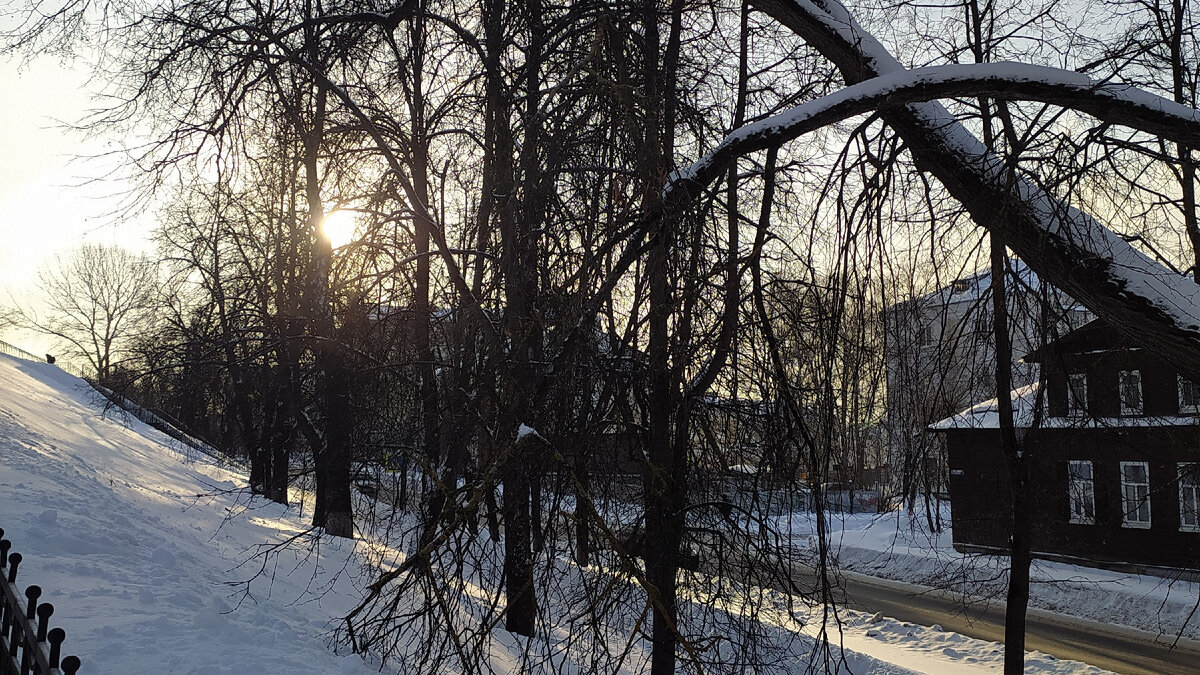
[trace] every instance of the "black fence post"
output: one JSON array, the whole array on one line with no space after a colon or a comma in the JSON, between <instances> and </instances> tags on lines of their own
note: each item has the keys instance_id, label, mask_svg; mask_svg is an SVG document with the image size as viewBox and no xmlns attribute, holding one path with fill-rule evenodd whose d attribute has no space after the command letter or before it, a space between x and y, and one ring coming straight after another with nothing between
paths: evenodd
<instances>
[{"instance_id":1,"label":"black fence post","mask_svg":"<svg viewBox=\"0 0 1200 675\"><path fill-rule=\"evenodd\" d=\"M49 659L49 665L51 669L58 668L61 655L61 648L62 644L65 640L66 634L62 628L54 628L49 631L48 635L48 639L50 646Z\"/></svg>"},{"instance_id":2,"label":"black fence post","mask_svg":"<svg viewBox=\"0 0 1200 675\"><path fill-rule=\"evenodd\" d=\"M16 579L22 556L15 552L9 553L12 543L2 538L4 533L0 528L0 675L75 675L82 664L76 656L69 656L60 660L61 648L67 634L60 628L49 629L49 620L55 610L51 603L38 603L43 591L38 585L30 585L22 594L17 591ZM21 607L19 595L26 597L25 608Z\"/></svg>"}]
</instances>

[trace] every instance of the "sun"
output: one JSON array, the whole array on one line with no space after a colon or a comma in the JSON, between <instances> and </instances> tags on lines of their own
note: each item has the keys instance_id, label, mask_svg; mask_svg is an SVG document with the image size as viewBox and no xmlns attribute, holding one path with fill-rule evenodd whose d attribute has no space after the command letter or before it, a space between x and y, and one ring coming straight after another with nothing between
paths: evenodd
<instances>
[{"instance_id":1,"label":"sun","mask_svg":"<svg viewBox=\"0 0 1200 675\"><path fill-rule=\"evenodd\" d=\"M323 232L335 249L350 243L357 238L358 214L352 211L340 210L334 210L325 215L322 225Z\"/></svg>"}]
</instances>

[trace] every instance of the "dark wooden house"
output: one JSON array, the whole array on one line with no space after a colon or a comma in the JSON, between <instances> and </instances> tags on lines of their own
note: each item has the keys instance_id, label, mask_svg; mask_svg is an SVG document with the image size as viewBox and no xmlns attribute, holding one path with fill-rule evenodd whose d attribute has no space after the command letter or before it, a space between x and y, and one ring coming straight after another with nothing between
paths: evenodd
<instances>
[{"instance_id":1,"label":"dark wooden house","mask_svg":"<svg viewBox=\"0 0 1200 675\"><path fill-rule=\"evenodd\" d=\"M1109 567L1159 567L1200 569L1200 383L1182 375L1172 364L1137 346L1097 319L1023 358L1041 366L1041 382L1012 391L1018 437L1030 463L1030 495L1034 510L1032 544L1035 556ZM1011 483L1000 445L997 405L994 399L931 426L946 435L954 546L961 551L1006 551L1009 543Z\"/></svg>"}]
</instances>

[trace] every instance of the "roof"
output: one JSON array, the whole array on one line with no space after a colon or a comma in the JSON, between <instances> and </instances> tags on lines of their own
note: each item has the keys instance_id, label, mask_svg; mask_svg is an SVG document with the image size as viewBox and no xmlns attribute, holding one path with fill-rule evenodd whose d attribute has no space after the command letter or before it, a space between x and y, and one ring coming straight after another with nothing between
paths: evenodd
<instances>
[{"instance_id":1,"label":"roof","mask_svg":"<svg viewBox=\"0 0 1200 675\"><path fill-rule=\"evenodd\" d=\"M1021 359L1028 363L1039 363L1047 361L1050 357L1065 354L1078 354L1136 350L1142 349L1102 319L1093 320L1040 347Z\"/></svg>"},{"instance_id":2,"label":"roof","mask_svg":"<svg viewBox=\"0 0 1200 675\"><path fill-rule=\"evenodd\" d=\"M993 399L977 404L950 417L931 424L928 428L934 431L943 431L961 429L994 429L999 427L998 398ZM1036 403L1036 396L1039 386L1038 382L1011 391L1015 426L1028 428L1033 423L1033 410Z\"/></svg>"},{"instance_id":3,"label":"roof","mask_svg":"<svg viewBox=\"0 0 1200 675\"><path fill-rule=\"evenodd\" d=\"M1191 426L1200 425L1200 419L1196 416L1085 417L1054 417L1043 414L1040 423L1040 428L1093 428ZM945 431L975 429L999 429L998 399L994 398L971 407L952 416L929 425L928 429L932 431ZM1039 382L1013 390L1010 394L1013 402L1014 424L1016 428L1031 428L1034 423L1034 411L1037 404Z\"/></svg>"},{"instance_id":4,"label":"roof","mask_svg":"<svg viewBox=\"0 0 1200 675\"><path fill-rule=\"evenodd\" d=\"M990 288L991 280L990 268L971 275L957 279L934 291L909 301L924 304L948 304L966 302L978 302ZM1016 275L1022 285L1036 291L1041 285L1036 273L1018 258L1009 258L1007 267L1009 272Z\"/></svg>"}]
</instances>

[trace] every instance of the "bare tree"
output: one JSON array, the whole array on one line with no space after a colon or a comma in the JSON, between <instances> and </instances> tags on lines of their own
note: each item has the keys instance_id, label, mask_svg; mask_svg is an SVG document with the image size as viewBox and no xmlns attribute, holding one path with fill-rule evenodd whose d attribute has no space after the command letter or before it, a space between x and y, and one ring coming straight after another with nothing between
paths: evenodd
<instances>
[{"instance_id":1,"label":"bare tree","mask_svg":"<svg viewBox=\"0 0 1200 675\"><path fill-rule=\"evenodd\" d=\"M1078 108L1113 123L1135 122L1193 148L1200 143L1198 126L1136 96L1057 71L1041 79L982 64L915 74L902 69L838 3L752 2L795 31L833 63L804 71L798 87L790 58L763 65L753 53L758 18L741 2L736 60L711 47L732 31L729 5L657 0L558 4L446 1L298 3L294 6L176 0L148 8L116 1L134 19L105 34L122 38L114 51L134 76L113 123L154 117L156 138L139 159L164 181L183 163L228 169L233 183L246 184L252 159L281 135L279 234L246 254L256 237L230 238L198 262L241 274L241 258L275 258L269 273L286 278L260 288L234 277L212 285L214 354L251 395L254 359L279 372L289 417L317 459L317 523L333 534L353 534L350 483L355 352L348 325L382 333L391 309L410 307L409 354L378 366L392 381L410 380L414 439L405 450L427 488L423 519L392 511L411 544L406 560L379 574L346 622L354 648L417 657L415 670L437 669L452 650L465 671L481 670L497 622L545 647L561 626L622 625L651 645L651 671L668 674L718 657L703 652L711 624L698 621L680 580L690 524L722 442L700 449L698 412L729 391L775 391L760 402L786 427L787 455L805 461L816 494L854 440L847 431L873 416L858 371L870 366L866 352L846 354L846 338L863 345L876 248L858 258L862 221L838 212L835 228L820 230L822 209L852 213L877 207L828 182L812 192L843 191L834 207L792 197L796 162L782 143L858 114L879 112L923 168L929 167L997 237L1119 319L1149 318L1160 347L1180 350L1200 365L1200 336L1159 301L1123 292L1106 231L1032 181L1014 190L998 159L940 105L906 103L958 96L1022 97ZM592 502L601 481L588 478L589 453L547 452L543 444L590 441L570 425L600 427L602 410L640 439L642 550L618 541ZM585 611L553 618L558 563L554 505L542 512L552 472L562 488L567 458L572 460L579 560L596 559L624 583L600 584ZM376 233L355 257L341 257L319 234L330 207L349 199L369 206ZM629 373L590 376L580 366L602 320L609 355L627 358ZM467 584L506 590L507 600L465 614L455 607ZM770 120L765 116L830 89L834 64L857 88ZM245 293L246 325L273 338L271 347L249 348L235 305L219 302L232 291ZM495 484L503 483L503 535L493 509L488 542L474 523L480 506L495 503ZM812 228L807 255L782 243L789 217ZM828 607L832 569L818 513L821 595ZM348 278L377 298L370 310L337 287ZM668 180L680 160L711 148L711 155ZM755 335L762 337L758 372L745 365ZM586 655L598 671L625 654ZM776 318L785 303L794 307L791 333ZM621 555L590 550L590 532ZM350 195L341 185L356 179L373 186ZM452 355L442 332L462 333ZM766 162L737 156L767 149ZM763 269L767 255L779 255L778 269ZM736 78L713 77L736 62ZM851 398L865 402L856 411L838 404ZM463 566L485 556L474 577ZM262 414L245 408L245 427ZM740 230L754 234L749 255ZM724 176L724 190L706 189Z\"/></svg>"},{"instance_id":2,"label":"bare tree","mask_svg":"<svg viewBox=\"0 0 1200 675\"><path fill-rule=\"evenodd\" d=\"M17 327L20 325L20 312L16 309L12 307L0 306L0 333L10 328Z\"/></svg>"},{"instance_id":3,"label":"bare tree","mask_svg":"<svg viewBox=\"0 0 1200 675\"><path fill-rule=\"evenodd\" d=\"M107 379L121 362L132 342L150 327L156 302L156 268L152 262L123 248L96 244L85 244L70 252L56 257L54 263L39 269L37 285L46 309L41 314L29 308L21 309L21 324L55 338L66 354L86 361L101 381Z\"/></svg>"}]
</instances>

